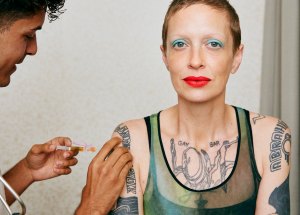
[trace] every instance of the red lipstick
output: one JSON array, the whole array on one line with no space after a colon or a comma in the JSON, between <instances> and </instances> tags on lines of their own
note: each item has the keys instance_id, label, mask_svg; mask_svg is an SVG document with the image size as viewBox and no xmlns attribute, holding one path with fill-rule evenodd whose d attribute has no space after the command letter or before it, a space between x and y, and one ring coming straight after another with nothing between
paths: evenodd
<instances>
[{"instance_id":1,"label":"red lipstick","mask_svg":"<svg viewBox=\"0 0 300 215\"><path fill-rule=\"evenodd\" d=\"M186 83L192 87L197 88L203 87L208 84L211 79L206 77L201 76L199 77L189 76L183 79Z\"/></svg>"}]
</instances>

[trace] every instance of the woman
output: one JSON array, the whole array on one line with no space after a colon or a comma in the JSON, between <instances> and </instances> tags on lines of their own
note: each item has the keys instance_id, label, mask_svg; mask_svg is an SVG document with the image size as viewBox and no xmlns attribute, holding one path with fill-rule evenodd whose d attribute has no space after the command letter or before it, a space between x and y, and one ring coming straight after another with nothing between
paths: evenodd
<instances>
[{"instance_id":1,"label":"woman","mask_svg":"<svg viewBox=\"0 0 300 215\"><path fill-rule=\"evenodd\" d=\"M163 29L163 44L161 48L164 63L170 74L172 83L178 96L178 104L144 119L128 121L118 126L115 131L113 136L122 136L123 144L130 149L134 157L134 165L128 176L126 185L112 214L176 214L289 214L289 192L288 183L291 137L289 127L283 122L275 118L254 113L225 104L225 94L227 81L230 75L236 72L242 60L243 50L238 16L227 0L174 0L171 4L165 18Z\"/></svg>"}]
</instances>

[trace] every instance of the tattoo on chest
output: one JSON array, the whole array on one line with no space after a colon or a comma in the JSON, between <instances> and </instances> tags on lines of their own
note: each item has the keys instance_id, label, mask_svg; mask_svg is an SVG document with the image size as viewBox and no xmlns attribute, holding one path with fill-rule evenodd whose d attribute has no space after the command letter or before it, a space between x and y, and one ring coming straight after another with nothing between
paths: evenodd
<instances>
[{"instance_id":1,"label":"tattoo on chest","mask_svg":"<svg viewBox=\"0 0 300 215\"><path fill-rule=\"evenodd\" d=\"M178 145L181 146L188 146L190 144L188 142L182 141L178 141Z\"/></svg>"},{"instance_id":2,"label":"tattoo on chest","mask_svg":"<svg viewBox=\"0 0 300 215\"><path fill-rule=\"evenodd\" d=\"M209 143L210 147L212 147L220 145L220 142L218 141L213 141L215 142L211 142Z\"/></svg>"},{"instance_id":3,"label":"tattoo on chest","mask_svg":"<svg viewBox=\"0 0 300 215\"><path fill-rule=\"evenodd\" d=\"M117 127L114 132L118 133L122 138L122 145L127 148L130 149L130 145L131 141L130 134L129 130L127 126L122 124L118 126ZM136 179L135 172L133 168L131 168L126 178L126 183L127 193L137 194L136 193Z\"/></svg>"},{"instance_id":4,"label":"tattoo on chest","mask_svg":"<svg viewBox=\"0 0 300 215\"><path fill-rule=\"evenodd\" d=\"M202 190L214 187L220 184L226 180L226 176L230 173L234 165L234 161L229 160L227 156L227 150L234 144L238 144L238 138L231 142L227 140L222 143L219 149L214 157L210 157L204 149L199 151L195 148L187 146L183 151L181 156L178 157L176 149L176 145L173 137L170 141L170 148L172 163L172 170L176 177L182 174L185 181L181 183L183 183L188 187L192 189L198 190ZM227 187L222 186L225 193L227 191ZM216 143L217 141L213 142Z\"/></svg>"},{"instance_id":5,"label":"tattoo on chest","mask_svg":"<svg viewBox=\"0 0 300 215\"><path fill-rule=\"evenodd\" d=\"M291 138L289 134L284 135L288 127L283 121L279 120L272 134L270 146L270 154L269 158L270 162L270 171L272 172L277 171L281 169L281 164L282 152L283 152L285 156L285 160L289 163L289 159L290 153L287 149L290 145L291 141Z\"/></svg>"},{"instance_id":6,"label":"tattoo on chest","mask_svg":"<svg viewBox=\"0 0 300 215\"><path fill-rule=\"evenodd\" d=\"M278 187L274 189L269 198L269 205L273 206L276 210L276 214L281 215L290 215L290 205L289 186L289 177L287 177L287 179Z\"/></svg>"},{"instance_id":7,"label":"tattoo on chest","mask_svg":"<svg viewBox=\"0 0 300 215\"><path fill-rule=\"evenodd\" d=\"M209 202L207 200L203 199L202 193L201 195L200 193L200 198L196 201L195 202L197 205L199 209L201 209L205 208L205 205Z\"/></svg>"}]
</instances>

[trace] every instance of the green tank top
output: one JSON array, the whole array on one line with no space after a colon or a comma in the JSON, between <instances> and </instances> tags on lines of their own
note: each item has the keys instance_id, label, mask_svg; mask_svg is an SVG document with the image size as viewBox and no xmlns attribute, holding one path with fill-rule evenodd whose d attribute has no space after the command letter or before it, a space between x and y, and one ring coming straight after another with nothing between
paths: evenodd
<instances>
[{"instance_id":1,"label":"green tank top","mask_svg":"<svg viewBox=\"0 0 300 215\"><path fill-rule=\"evenodd\" d=\"M238 126L238 144L236 158L232 172L226 180L216 187L205 190L193 190L182 184L174 175L167 161L162 142L160 131L160 113L151 115L150 117L145 117L148 133L150 152L150 166L148 175L148 179L144 196L144 215L181 215L185 214L192 215L251 215L255 214L256 199L258 190L258 186L261 179L257 170L254 155L251 126L249 116L249 112L243 109L234 107Z\"/></svg>"}]
</instances>

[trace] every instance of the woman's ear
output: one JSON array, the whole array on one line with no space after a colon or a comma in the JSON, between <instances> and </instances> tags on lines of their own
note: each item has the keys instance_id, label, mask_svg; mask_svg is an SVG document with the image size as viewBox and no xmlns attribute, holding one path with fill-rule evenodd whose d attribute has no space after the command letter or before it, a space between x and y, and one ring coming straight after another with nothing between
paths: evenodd
<instances>
[{"instance_id":1,"label":"woman's ear","mask_svg":"<svg viewBox=\"0 0 300 215\"><path fill-rule=\"evenodd\" d=\"M235 51L234 58L231 72L232 74L236 73L236 72L238 69L242 61L243 56L244 46L245 45L241 44L236 52Z\"/></svg>"},{"instance_id":2,"label":"woman's ear","mask_svg":"<svg viewBox=\"0 0 300 215\"><path fill-rule=\"evenodd\" d=\"M166 50L164 48L162 44L160 47L160 48L162 55L162 59L167 69L168 69L168 64L166 56Z\"/></svg>"}]
</instances>

